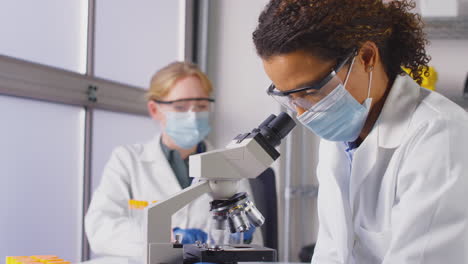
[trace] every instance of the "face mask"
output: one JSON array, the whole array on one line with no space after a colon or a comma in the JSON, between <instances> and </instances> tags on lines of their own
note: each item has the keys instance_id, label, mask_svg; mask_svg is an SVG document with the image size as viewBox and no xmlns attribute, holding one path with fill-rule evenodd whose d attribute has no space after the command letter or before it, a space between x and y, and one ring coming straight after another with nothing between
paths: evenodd
<instances>
[{"instance_id":1,"label":"face mask","mask_svg":"<svg viewBox=\"0 0 468 264\"><path fill-rule=\"evenodd\" d=\"M180 147L186 149L193 147L203 140L207 136L211 129L209 122L209 112L194 112L190 111L188 112L165 112L166 116L166 126L165 131L175 143Z\"/></svg>"},{"instance_id":2,"label":"face mask","mask_svg":"<svg viewBox=\"0 0 468 264\"><path fill-rule=\"evenodd\" d=\"M332 92L297 118L302 124L321 138L331 141L351 142L357 139L364 125L371 107L372 98L369 98L372 78L372 70L370 73L368 91L368 97L362 105L357 102L354 98L345 88L352 67L355 59L353 59L344 84L340 82Z\"/></svg>"}]
</instances>

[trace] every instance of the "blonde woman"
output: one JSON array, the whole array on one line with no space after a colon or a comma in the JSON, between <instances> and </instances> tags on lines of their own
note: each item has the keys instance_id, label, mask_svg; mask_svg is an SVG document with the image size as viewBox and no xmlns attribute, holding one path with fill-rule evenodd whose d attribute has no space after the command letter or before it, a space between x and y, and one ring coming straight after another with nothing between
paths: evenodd
<instances>
[{"instance_id":1,"label":"blonde woman","mask_svg":"<svg viewBox=\"0 0 468 264\"><path fill-rule=\"evenodd\" d=\"M147 105L150 117L160 123L161 133L148 143L117 147L113 152L104 170L101 182L94 194L85 219L86 231L91 248L96 254L120 256L141 256L143 252L142 214L133 214L128 207L128 200L157 201L163 200L189 186L192 181L188 174L188 155L204 152L211 147L204 139L210 131L210 114L213 108L212 86L207 76L193 64L184 62L174 62L159 71L153 76L147 96ZM182 243L193 243L197 240L207 242L211 220L209 209L210 195L205 194L176 213L171 220L174 233L183 235ZM253 235L253 243L262 244L261 234L256 231ZM241 188L250 193L250 187L247 181L241 183Z\"/></svg>"}]
</instances>

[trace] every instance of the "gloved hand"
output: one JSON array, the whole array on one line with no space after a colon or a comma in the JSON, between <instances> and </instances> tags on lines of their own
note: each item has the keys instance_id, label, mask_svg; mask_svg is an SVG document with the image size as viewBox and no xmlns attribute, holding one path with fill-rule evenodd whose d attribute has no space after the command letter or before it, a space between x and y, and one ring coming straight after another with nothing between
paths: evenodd
<instances>
[{"instance_id":1,"label":"gloved hand","mask_svg":"<svg viewBox=\"0 0 468 264\"><path fill-rule=\"evenodd\" d=\"M198 241L203 242L201 243L206 243L208 235L203 231L199 229L182 229L177 227L173 229L174 237L177 235L181 235L182 239L181 243L184 244L192 244Z\"/></svg>"},{"instance_id":2,"label":"gloved hand","mask_svg":"<svg viewBox=\"0 0 468 264\"><path fill-rule=\"evenodd\" d=\"M253 235L256 229L256 227L252 225L251 225L249 229L243 233L244 235L243 243L245 244L249 244L251 243L253 239ZM239 243L240 242L241 234L240 232L236 232L236 233L231 234L231 240L235 242L235 243Z\"/></svg>"}]
</instances>

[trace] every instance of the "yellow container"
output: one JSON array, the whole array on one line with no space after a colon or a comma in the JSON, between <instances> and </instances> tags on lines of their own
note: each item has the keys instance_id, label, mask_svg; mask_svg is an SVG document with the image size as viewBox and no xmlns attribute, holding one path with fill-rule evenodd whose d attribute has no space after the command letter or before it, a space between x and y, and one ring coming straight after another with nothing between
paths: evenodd
<instances>
[{"instance_id":1,"label":"yellow container","mask_svg":"<svg viewBox=\"0 0 468 264\"><path fill-rule=\"evenodd\" d=\"M6 264L71 264L71 262L63 260L58 257L54 255L35 255L33 256L7 256L6 259Z\"/></svg>"},{"instance_id":2,"label":"yellow container","mask_svg":"<svg viewBox=\"0 0 468 264\"><path fill-rule=\"evenodd\" d=\"M47 261L56 260L64 261L58 257L54 255L35 255L30 257L34 258L32 259L38 260L38 261L43 263L47 263Z\"/></svg>"},{"instance_id":3,"label":"yellow container","mask_svg":"<svg viewBox=\"0 0 468 264\"><path fill-rule=\"evenodd\" d=\"M129 209L134 209L141 210L145 208L149 205L149 203L148 201L130 200L128 202ZM152 204L156 203L158 201L152 201Z\"/></svg>"},{"instance_id":4,"label":"yellow container","mask_svg":"<svg viewBox=\"0 0 468 264\"><path fill-rule=\"evenodd\" d=\"M6 257L6 263L9 264L28 264L34 262L39 263L41 263L36 260L30 257L26 256L10 256Z\"/></svg>"},{"instance_id":5,"label":"yellow container","mask_svg":"<svg viewBox=\"0 0 468 264\"><path fill-rule=\"evenodd\" d=\"M128 201L129 209L143 210L141 209L143 209L148 206L148 202L146 201L130 200Z\"/></svg>"}]
</instances>

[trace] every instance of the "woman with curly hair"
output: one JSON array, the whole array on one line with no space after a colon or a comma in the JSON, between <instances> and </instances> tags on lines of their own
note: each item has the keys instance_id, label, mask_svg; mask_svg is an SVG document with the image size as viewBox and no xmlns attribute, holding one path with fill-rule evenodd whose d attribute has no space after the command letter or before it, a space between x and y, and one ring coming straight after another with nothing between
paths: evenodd
<instances>
[{"instance_id":1,"label":"woman with curly hair","mask_svg":"<svg viewBox=\"0 0 468 264\"><path fill-rule=\"evenodd\" d=\"M321 138L317 175L320 185L318 197L319 233L312 263L373 263L393 264L398 263L468 263L468 207L464 202L468 188L468 116L464 110L438 93L427 90L418 85L430 59L425 50L426 41L420 17L409 11L415 6L412 1L351 0L271 0L260 15L253 39L258 54L262 59L265 71L273 83L266 92L296 115L298 121ZM403 72L402 67L408 68L416 81Z\"/></svg>"}]
</instances>

